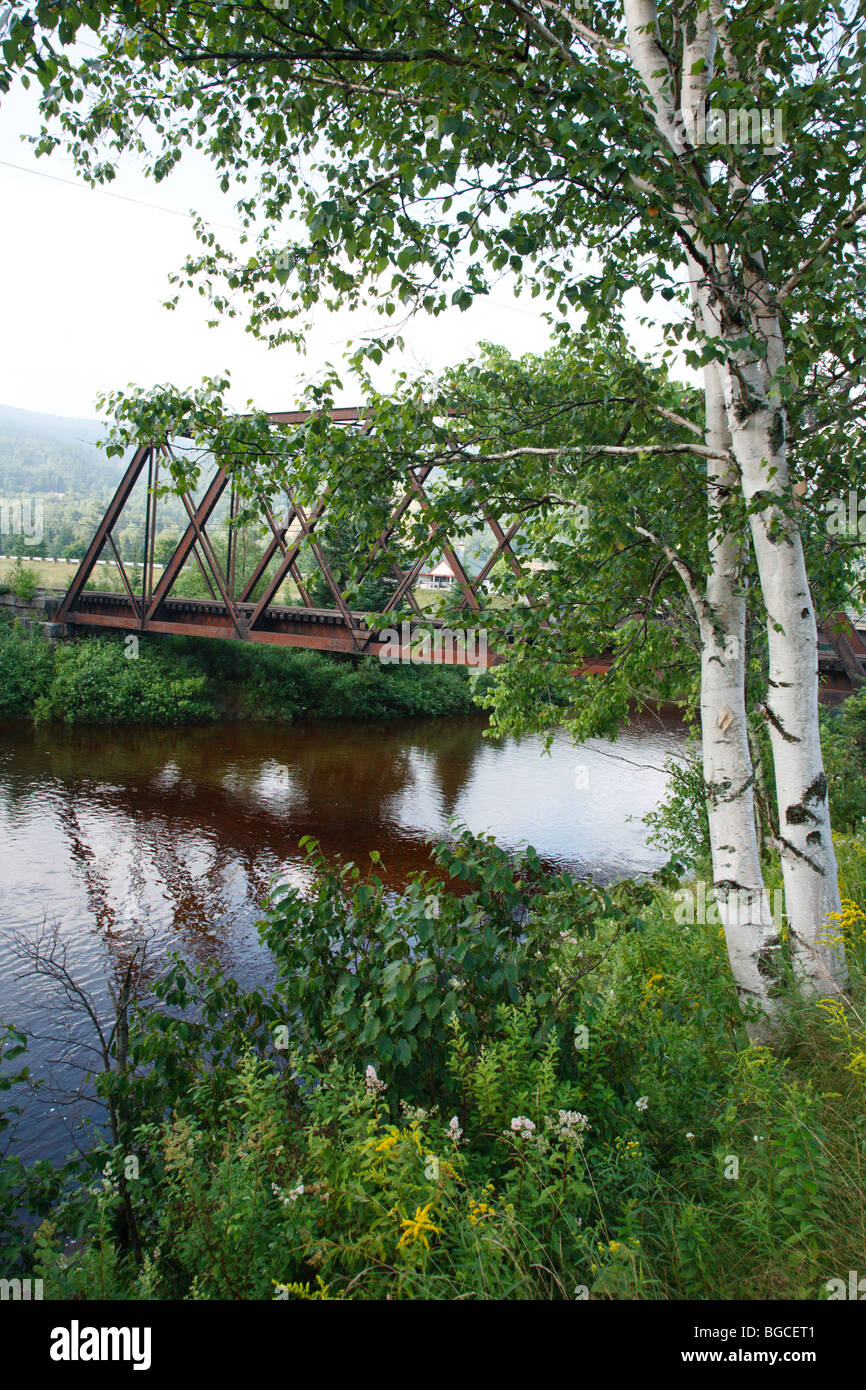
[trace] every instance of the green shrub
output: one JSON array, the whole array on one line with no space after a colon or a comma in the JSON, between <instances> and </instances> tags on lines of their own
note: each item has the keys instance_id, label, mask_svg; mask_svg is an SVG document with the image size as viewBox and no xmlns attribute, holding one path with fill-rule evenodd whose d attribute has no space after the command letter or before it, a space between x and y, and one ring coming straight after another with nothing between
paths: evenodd
<instances>
[{"instance_id":1,"label":"green shrub","mask_svg":"<svg viewBox=\"0 0 866 1390\"><path fill-rule=\"evenodd\" d=\"M821 737L828 786L831 818L835 829L852 830L866 818L866 686L860 691L846 699L840 709L822 707L820 711Z\"/></svg>"},{"instance_id":2,"label":"green shrub","mask_svg":"<svg viewBox=\"0 0 866 1390\"><path fill-rule=\"evenodd\" d=\"M130 655L124 638L83 637L58 649L56 658L40 635L30 637L0 614L0 718L32 714L41 722L57 719L70 723L157 724L199 723L221 716L290 722L305 717L332 719L377 719L448 716L473 710L473 693L486 677L474 680L461 668L385 666L371 658L348 659L308 650L283 650L221 640L137 637L137 656Z\"/></svg>"},{"instance_id":3,"label":"green shrub","mask_svg":"<svg viewBox=\"0 0 866 1390\"><path fill-rule=\"evenodd\" d=\"M35 721L63 720L68 723L168 725L205 722L217 717L218 710L206 694L206 677L167 657L147 643L141 643L138 652L116 639L91 638L57 648L50 688L37 699L34 709Z\"/></svg>"},{"instance_id":4,"label":"green shrub","mask_svg":"<svg viewBox=\"0 0 866 1390\"><path fill-rule=\"evenodd\" d=\"M0 718L21 718L32 714L35 703L47 693L52 679L54 656L53 650L40 633L27 633L16 623L1 622L0 627Z\"/></svg>"},{"instance_id":5,"label":"green shrub","mask_svg":"<svg viewBox=\"0 0 866 1390\"><path fill-rule=\"evenodd\" d=\"M157 1000L130 1018L128 1067L100 1077L98 1089L122 1117L118 1147L100 1144L55 1176L53 1191L34 1177L28 1199L39 1214L51 1209L22 1266L45 1280L46 1298L256 1298L738 1299L826 1297L828 1279L857 1266L863 1247L862 1153L866 1137L866 1024L859 985L849 1002L789 1001L788 1030L775 1052L747 1041L718 925L676 924L670 876L602 889L543 871L532 851L515 860L489 840L462 833L433 852L442 880L418 877L401 896L387 895L375 872L329 866L307 845L314 880L308 895L279 891L261 929L279 962L275 989L247 992L215 970L175 963L152 987ZM124 1163L134 1154L144 1180L127 1184L143 1255L134 1260L122 1211ZM849 884L859 881L859 853L844 845ZM863 932L864 912L850 909L839 930Z\"/></svg>"},{"instance_id":6,"label":"green shrub","mask_svg":"<svg viewBox=\"0 0 866 1390\"><path fill-rule=\"evenodd\" d=\"M11 588L13 593L25 603L29 603L34 597L39 584L39 576L38 571L26 568L23 563L21 554L16 557L16 561L11 576Z\"/></svg>"},{"instance_id":7,"label":"green shrub","mask_svg":"<svg viewBox=\"0 0 866 1390\"><path fill-rule=\"evenodd\" d=\"M562 934L561 914L540 911L540 864L533 849L514 861L491 841L464 832L433 851L442 873L465 886L463 893L446 892L440 879L415 875L397 904L375 871L377 855L366 877L356 865L333 866L325 861L314 842L301 840L314 881L304 893L287 885L275 890L272 905L259 931L276 958L280 978L276 993L283 1010L283 1020L299 1046L318 1056L389 1067L406 1099L422 1101L449 1094L445 1059L449 1044L449 1019L456 1013L472 1036L486 1036L498 1005L532 1000L545 1027L558 1020L549 960ZM547 892L568 892L572 928L591 933L600 910L617 911L598 888L553 880Z\"/></svg>"}]
</instances>

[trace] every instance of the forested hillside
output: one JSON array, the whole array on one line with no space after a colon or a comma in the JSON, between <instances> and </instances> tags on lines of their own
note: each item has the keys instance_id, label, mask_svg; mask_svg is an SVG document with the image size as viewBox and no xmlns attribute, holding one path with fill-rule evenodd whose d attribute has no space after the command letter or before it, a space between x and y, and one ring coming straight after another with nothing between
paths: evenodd
<instances>
[{"instance_id":1,"label":"forested hillside","mask_svg":"<svg viewBox=\"0 0 866 1390\"><path fill-rule=\"evenodd\" d=\"M0 405L0 500L19 499L41 504L41 539L34 534L0 533L0 554L15 554L20 547L25 556L81 558L123 471L123 460L108 457L96 444L106 432L106 426L96 419L78 419L37 413ZM118 538L124 558L137 558L143 528L145 488L142 484L130 498ZM167 503L166 520L182 525L182 506ZM34 513L29 508L27 531L32 532Z\"/></svg>"},{"instance_id":2,"label":"forested hillside","mask_svg":"<svg viewBox=\"0 0 866 1390\"><path fill-rule=\"evenodd\" d=\"M73 419L35 413L0 405L0 495L59 493L102 493L114 487L121 468L117 460L107 458L95 445L105 428L96 420Z\"/></svg>"}]
</instances>

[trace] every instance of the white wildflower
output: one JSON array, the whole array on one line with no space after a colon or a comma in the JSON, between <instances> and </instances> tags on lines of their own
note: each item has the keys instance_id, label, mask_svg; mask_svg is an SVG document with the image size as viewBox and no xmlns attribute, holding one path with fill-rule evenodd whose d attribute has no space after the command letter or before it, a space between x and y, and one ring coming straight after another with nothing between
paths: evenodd
<instances>
[{"instance_id":1,"label":"white wildflower","mask_svg":"<svg viewBox=\"0 0 866 1390\"><path fill-rule=\"evenodd\" d=\"M385 1082L379 1079L376 1070L372 1065L368 1065L365 1072L365 1084L367 1091L371 1093L382 1092L385 1090Z\"/></svg>"},{"instance_id":2,"label":"white wildflower","mask_svg":"<svg viewBox=\"0 0 866 1390\"><path fill-rule=\"evenodd\" d=\"M560 1109L558 1112L560 1127L563 1128L572 1129L582 1132L589 1128L589 1124L588 1117L583 1113Z\"/></svg>"},{"instance_id":3,"label":"white wildflower","mask_svg":"<svg viewBox=\"0 0 866 1390\"><path fill-rule=\"evenodd\" d=\"M428 1117L430 1112L426 1109L422 1107L416 1107L401 1100L399 1104L402 1111L407 1121L411 1123L423 1123Z\"/></svg>"},{"instance_id":4,"label":"white wildflower","mask_svg":"<svg viewBox=\"0 0 866 1390\"><path fill-rule=\"evenodd\" d=\"M641 1096L635 1103L636 1108L640 1111L646 1111L648 1107L648 1096Z\"/></svg>"},{"instance_id":5,"label":"white wildflower","mask_svg":"<svg viewBox=\"0 0 866 1390\"><path fill-rule=\"evenodd\" d=\"M536 1127L535 1123L529 1118L522 1116L512 1117L510 1123L510 1127L513 1132L527 1137L535 1131Z\"/></svg>"},{"instance_id":6,"label":"white wildflower","mask_svg":"<svg viewBox=\"0 0 866 1390\"><path fill-rule=\"evenodd\" d=\"M582 1147L584 1134L590 1126L587 1116L581 1112L559 1109L558 1113L559 1121L558 1127L560 1136L575 1143L578 1147Z\"/></svg>"}]
</instances>

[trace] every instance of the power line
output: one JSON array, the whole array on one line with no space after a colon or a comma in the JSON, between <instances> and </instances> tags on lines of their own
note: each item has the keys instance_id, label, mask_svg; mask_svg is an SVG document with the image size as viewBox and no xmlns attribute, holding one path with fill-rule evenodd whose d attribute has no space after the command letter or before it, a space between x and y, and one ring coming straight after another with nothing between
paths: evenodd
<instances>
[{"instance_id":1,"label":"power line","mask_svg":"<svg viewBox=\"0 0 866 1390\"><path fill-rule=\"evenodd\" d=\"M85 191L117 199L186 219L191 220L192 215L178 210L100 188L89 188L76 181L47 173L41 170L21 166L5 160L0 160L1 166L61 183L81 191ZM241 228L204 218L205 224L238 233Z\"/></svg>"},{"instance_id":2,"label":"power line","mask_svg":"<svg viewBox=\"0 0 866 1390\"><path fill-rule=\"evenodd\" d=\"M81 191L85 191L116 199L185 219L191 220L191 214L126 195L99 188L90 188L76 181L0 159L0 166L61 183ZM518 313L535 319L539 316L532 311L516 305L509 305L488 297L488 302L491 306L507 312ZM241 232L241 228L204 218L206 225L217 227L234 232Z\"/></svg>"}]
</instances>

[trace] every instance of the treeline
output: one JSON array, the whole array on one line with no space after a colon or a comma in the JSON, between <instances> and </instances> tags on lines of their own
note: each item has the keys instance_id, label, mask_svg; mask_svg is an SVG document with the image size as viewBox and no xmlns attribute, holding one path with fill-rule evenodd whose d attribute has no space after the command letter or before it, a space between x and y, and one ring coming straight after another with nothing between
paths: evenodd
<instances>
[{"instance_id":1,"label":"treeline","mask_svg":"<svg viewBox=\"0 0 866 1390\"><path fill-rule=\"evenodd\" d=\"M112 493L120 473L119 463L104 456L90 441L54 438L37 432L23 431L10 424L0 416L0 495L77 492L81 494Z\"/></svg>"},{"instance_id":2,"label":"treeline","mask_svg":"<svg viewBox=\"0 0 866 1390\"><path fill-rule=\"evenodd\" d=\"M32 473L26 483L0 480L0 498L6 499L7 511L15 507L15 521L5 521L0 534L0 554L20 554L27 560L37 561L41 558L81 559L89 545L115 490L115 484L83 488L58 486L53 493L44 482L40 485L38 473ZM131 564L142 562L146 496L146 489L140 487L130 498L124 511L123 524L115 529L114 539L123 560ZM169 497L161 506L161 514L170 530L160 538L161 543L156 559L161 563L172 554L186 522L183 506L179 498ZM20 504L21 521L15 503ZM110 558L107 547L103 558Z\"/></svg>"},{"instance_id":3,"label":"treeline","mask_svg":"<svg viewBox=\"0 0 866 1390\"><path fill-rule=\"evenodd\" d=\"M0 719L28 718L40 723L181 725L230 718L290 722L306 717L379 720L403 717L444 716L470 712L483 675L474 679L465 668L383 665L371 658L347 658L311 651L255 648L227 642L192 638L138 638L137 646L119 637L84 638L52 648L39 633L27 633L17 624L0 622Z\"/></svg>"}]
</instances>

